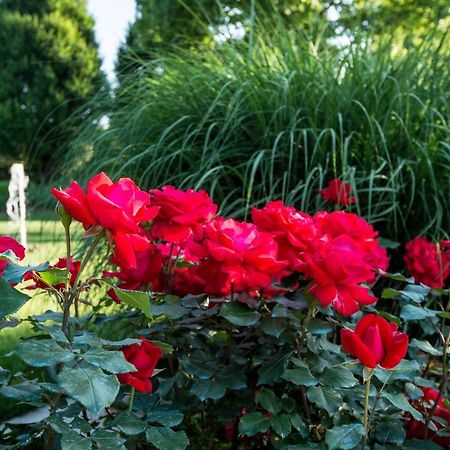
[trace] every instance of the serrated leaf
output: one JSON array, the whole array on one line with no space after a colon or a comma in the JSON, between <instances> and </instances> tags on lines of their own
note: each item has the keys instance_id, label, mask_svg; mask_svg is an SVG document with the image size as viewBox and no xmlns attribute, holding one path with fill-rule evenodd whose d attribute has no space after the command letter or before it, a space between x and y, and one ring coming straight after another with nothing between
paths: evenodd
<instances>
[{"instance_id":1,"label":"serrated leaf","mask_svg":"<svg viewBox=\"0 0 450 450\"><path fill-rule=\"evenodd\" d=\"M0 318L10 315L18 311L30 298L29 296L11 287L8 283L4 278L0 278Z\"/></svg>"},{"instance_id":2,"label":"serrated leaf","mask_svg":"<svg viewBox=\"0 0 450 450\"><path fill-rule=\"evenodd\" d=\"M171 427L179 425L182 421L184 416L181 412L170 407L165 405L163 405L152 409L149 413L148 418L148 422L155 422L167 427Z\"/></svg>"},{"instance_id":3,"label":"serrated leaf","mask_svg":"<svg viewBox=\"0 0 450 450\"><path fill-rule=\"evenodd\" d=\"M111 373L123 373L134 372L137 370L136 367L125 359L123 352L119 351L109 351L99 348L92 348L80 356L88 363L91 364L107 371Z\"/></svg>"},{"instance_id":4,"label":"serrated leaf","mask_svg":"<svg viewBox=\"0 0 450 450\"><path fill-rule=\"evenodd\" d=\"M15 353L19 356L29 365L35 367L44 367L56 365L58 363L71 361L75 356L73 353L61 347L54 341L50 339L43 340L32 340L25 342L19 344Z\"/></svg>"},{"instance_id":5,"label":"serrated leaf","mask_svg":"<svg viewBox=\"0 0 450 450\"><path fill-rule=\"evenodd\" d=\"M48 266L48 262L43 264L35 266L21 266L13 263L9 263L5 268L2 275L5 280L9 283L20 283L23 279L24 275L30 272L41 272L47 270Z\"/></svg>"},{"instance_id":6,"label":"serrated leaf","mask_svg":"<svg viewBox=\"0 0 450 450\"><path fill-rule=\"evenodd\" d=\"M115 294L121 302L138 309L147 317L152 319L152 315L150 311L150 295L146 292L134 290L128 290L120 288L107 281L101 280L106 284L112 288Z\"/></svg>"},{"instance_id":7,"label":"serrated leaf","mask_svg":"<svg viewBox=\"0 0 450 450\"><path fill-rule=\"evenodd\" d=\"M286 328L286 324L285 320L281 319L273 318L269 317L265 317L261 322L260 327L263 332L271 336L278 338L283 332Z\"/></svg>"},{"instance_id":8,"label":"serrated leaf","mask_svg":"<svg viewBox=\"0 0 450 450\"><path fill-rule=\"evenodd\" d=\"M295 412L289 415L292 425L299 433L302 437L306 437L309 433L308 428L301 418L299 414Z\"/></svg>"},{"instance_id":9,"label":"serrated leaf","mask_svg":"<svg viewBox=\"0 0 450 450\"><path fill-rule=\"evenodd\" d=\"M439 314L439 311L435 311L424 307L415 306L415 305L408 304L403 306L399 316L405 321L414 320L422 320L428 318L434 317Z\"/></svg>"},{"instance_id":10,"label":"serrated leaf","mask_svg":"<svg viewBox=\"0 0 450 450\"><path fill-rule=\"evenodd\" d=\"M335 427L326 431L325 440L329 450L333 450L337 449L344 450L350 450L355 448L359 443L361 439L365 432L364 427L361 423L353 423L336 427Z\"/></svg>"},{"instance_id":11,"label":"serrated leaf","mask_svg":"<svg viewBox=\"0 0 450 450\"><path fill-rule=\"evenodd\" d=\"M158 304L150 304L150 312L155 316L165 315L167 317L174 320L178 319L189 313L189 310L178 303L170 302Z\"/></svg>"},{"instance_id":12,"label":"serrated leaf","mask_svg":"<svg viewBox=\"0 0 450 450\"><path fill-rule=\"evenodd\" d=\"M313 334L319 335L324 334L326 334L334 330L334 325L329 322L321 320L316 318L313 318L308 321L306 326L308 331Z\"/></svg>"},{"instance_id":13,"label":"serrated leaf","mask_svg":"<svg viewBox=\"0 0 450 450\"><path fill-rule=\"evenodd\" d=\"M442 355L442 351L439 350L433 347L428 341L424 340L421 341L414 338L410 343L410 347L415 347L421 350L426 353L430 354L434 356L438 356Z\"/></svg>"},{"instance_id":14,"label":"serrated leaf","mask_svg":"<svg viewBox=\"0 0 450 450\"><path fill-rule=\"evenodd\" d=\"M124 434L129 435L137 435L143 432L147 428L147 424L136 416L130 411L125 411L120 414L114 421L114 425L118 427Z\"/></svg>"},{"instance_id":15,"label":"serrated leaf","mask_svg":"<svg viewBox=\"0 0 450 450\"><path fill-rule=\"evenodd\" d=\"M291 431L291 422L288 415L284 414L280 414L282 415L278 415L272 416L271 421L271 428L283 439L289 435Z\"/></svg>"},{"instance_id":16,"label":"serrated leaf","mask_svg":"<svg viewBox=\"0 0 450 450\"><path fill-rule=\"evenodd\" d=\"M420 367L416 360L402 360L396 367L390 370L383 369L379 367L375 369L374 375L383 383L388 383L392 382L396 380L411 380L420 372Z\"/></svg>"},{"instance_id":17,"label":"serrated leaf","mask_svg":"<svg viewBox=\"0 0 450 450\"><path fill-rule=\"evenodd\" d=\"M260 314L256 311L252 310L246 306L240 303L232 302L234 303L225 303L221 306L220 311L220 315L226 319L233 324L239 326L250 326L256 324L260 318Z\"/></svg>"},{"instance_id":18,"label":"serrated leaf","mask_svg":"<svg viewBox=\"0 0 450 450\"><path fill-rule=\"evenodd\" d=\"M422 418L422 414L410 405L406 397L403 393L398 393L396 394L384 392L383 398L389 401L393 405L399 409L403 411L409 412L416 420L420 420Z\"/></svg>"},{"instance_id":19,"label":"serrated leaf","mask_svg":"<svg viewBox=\"0 0 450 450\"><path fill-rule=\"evenodd\" d=\"M82 436L74 432L70 431L71 432L64 433L61 440L61 450L92 450L92 442L90 438Z\"/></svg>"},{"instance_id":20,"label":"serrated leaf","mask_svg":"<svg viewBox=\"0 0 450 450\"><path fill-rule=\"evenodd\" d=\"M271 359L267 362L263 364L261 368L258 371L259 378L258 381L258 385L265 384L271 382L278 381L285 370L287 363L293 352L290 352L279 355L276 355Z\"/></svg>"},{"instance_id":21,"label":"serrated leaf","mask_svg":"<svg viewBox=\"0 0 450 450\"><path fill-rule=\"evenodd\" d=\"M250 413L242 417L239 423L239 434L241 434L249 436L253 436L259 433L264 432L268 430L270 426L270 419L259 412L253 412L255 413Z\"/></svg>"},{"instance_id":22,"label":"serrated leaf","mask_svg":"<svg viewBox=\"0 0 450 450\"><path fill-rule=\"evenodd\" d=\"M225 385L216 379L211 379L207 380L199 380L194 383L192 387L190 393L198 397L202 401L207 399L211 399L216 400L224 396L226 390Z\"/></svg>"},{"instance_id":23,"label":"serrated leaf","mask_svg":"<svg viewBox=\"0 0 450 450\"><path fill-rule=\"evenodd\" d=\"M122 445L125 443L125 439L122 438L119 433L115 432L108 431L101 428L97 428L91 437L93 441L97 444L98 448L102 450L120 450L127 449Z\"/></svg>"},{"instance_id":24,"label":"serrated leaf","mask_svg":"<svg viewBox=\"0 0 450 450\"><path fill-rule=\"evenodd\" d=\"M190 374L202 380L206 380L212 377L214 373L214 369L210 360L210 356L202 352L198 351L190 357L187 357L182 360L184 369Z\"/></svg>"},{"instance_id":25,"label":"serrated leaf","mask_svg":"<svg viewBox=\"0 0 450 450\"><path fill-rule=\"evenodd\" d=\"M327 411L327 413L331 416L337 412L342 404L342 399L340 395L336 392L330 389L319 387L321 386L312 386L307 392L307 396L308 400L316 404L321 408Z\"/></svg>"},{"instance_id":26,"label":"serrated leaf","mask_svg":"<svg viewBox=\"0 0 450 450\"><path fill-rule=\"evenodd\" d=\"M391 419L387 420L384 420L378 423L376 429L376 439L382 444L395 444L400 445L404 442L406 435L402 422Z\"/></svg>"},{"instance_id":27,"label":"serrated leaf","mask_svg":"<svg viewBox=\"0 0 450 450\"><path fill-rule=\"evenodd\" d=\"M115 399L119 391L120 386L116 375L106 375L101 369L94 367L81 367L76 369L64 368L58 375L58 382L62 388L66 391L68 395L78 401L90 411L96 415L104 408L110 406Z\"/></svg>"},{"instance_id":28,"label":"serrated leaf","mask_svg":"<svg viewBox=\"0 0 450 450\"><path fill-rule=\"evenodd\" d=\"M146 433L146 437L147 441L160 450L183 450L189 445L189 441L184 431L180 431L176 432L170 428L166 427L154 427L148 429Z\"/></svg>"},{"instance_id":29,"label":"serrated leaf","mask_svg":"<svg viewBox=\"0 0 450 450\"><path fill-rule=\"evenodd\" d=\"M265 388L263 388L260 393L256 397L256 402L260 404L265 410L273 414L277 414L281 411L282 403L280 399L276 396L272 390Z\"/></svg>"},{"instance_id":30,"label":"serrated leaf","mask_svg":"<svg viewBox=\"0 0 450 450\"><path fill-rule=\"evenodd\" d=\"M334 367L330 368L326 368L320 377L320 381L326 386L336 387L343 388L347 388L357 385L358 381L349 369L344 367Z\"/></svg>"},{"instance_id":31,"label":"serrated leaf","mask_svg":"<svg viewBox=\"0 0 450 450\"><path fill-rule=\"evenodd\" d=\"M308 368L302 367L293 369L289 369L284 372L282 376L283 379L297 385L308 386L306 387L313 386L319 383L319 380L312 375Z\"/></svg>"},{"instance_id":32,"label":"serrated leaf","mask_svg":"<svg viewBox=\"0 0 450 450\"><path fill-rule=\"evenodd\" d=\"M424 441L425 440L412 439L414 440L409 440L404 442L402 446L402 450L445 450L444 448L439 445L435 443L430 440Z\"/></svg>"}]
</instances>

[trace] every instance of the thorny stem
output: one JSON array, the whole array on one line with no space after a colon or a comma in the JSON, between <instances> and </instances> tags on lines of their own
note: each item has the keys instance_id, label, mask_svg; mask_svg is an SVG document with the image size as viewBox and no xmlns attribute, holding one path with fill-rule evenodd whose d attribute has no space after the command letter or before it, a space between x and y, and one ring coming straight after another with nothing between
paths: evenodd
<instances>
[{"instance_id":1,"label":"thorny stem","mask_svg":"<svg viewBox=\"0 0 450 450\"><path fill-rule=\"evenodd\" d=\"M364 411L364 435L362 439L361 450L365 450L367 441L368 440L369 426L369 396L371 380L370 377L365 383L365 390Z\"/></svg>"}]
</instances>

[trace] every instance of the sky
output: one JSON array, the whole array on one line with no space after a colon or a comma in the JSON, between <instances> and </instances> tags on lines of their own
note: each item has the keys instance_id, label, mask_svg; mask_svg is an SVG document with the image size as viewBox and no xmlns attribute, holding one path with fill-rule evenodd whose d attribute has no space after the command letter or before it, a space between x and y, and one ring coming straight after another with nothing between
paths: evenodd
<instances>
[{"instance_id":1,"label":"sky","mask_svg":"<svg viewBox=\"0 0 450 450\"><path fill-rule=\"evenodd\" d=\"M88 10L95 20L96 24L95 29L96 38L99 45L100 55L103 61L102 68L107 75L109 79L113 84L115 80L114 69L114 64L120 43L124 41L129 23L133 21L135 16L135 0L88 0Z\"/></svg>"}]
</instances>

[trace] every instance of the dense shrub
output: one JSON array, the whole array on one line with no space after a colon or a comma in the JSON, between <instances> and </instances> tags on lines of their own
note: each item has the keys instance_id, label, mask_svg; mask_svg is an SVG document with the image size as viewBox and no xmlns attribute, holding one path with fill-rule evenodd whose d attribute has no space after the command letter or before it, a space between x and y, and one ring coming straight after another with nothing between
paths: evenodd
<instances>
[{"instance_id":1,"label":"dense shrub","mask_svg":"<svg viewBox=\"0 0 450 450\"><path fill-rule=\"evenodd\" d=\"M448 94L450 90L448 36L439 41L435 36L419 48L399 49L394 43L374 44L369 40L355 38L350 46L339 48L320 38L312 41L293 29L265 24L262 31L257 25L249 38L242 41L230 41L215 49L167 54L125 79L116 93L114 106L96 97L94 107L109 118L109 126L104 128L88 123L76 142L66 164L68 173L86 179L101 169L115 175L134 176L144 187L159 186L166 183L207 189L225 214L247 217L251 205L260 205L271 199L280 198L304 211L315 211L321 204L315 192L331 178L339 177L351 182L359 201L353 210L376 225L384 237L402 240L423 232L442 238L449 225L448 201L450 197L449 118Z\"/></svg>"}]
</instances>

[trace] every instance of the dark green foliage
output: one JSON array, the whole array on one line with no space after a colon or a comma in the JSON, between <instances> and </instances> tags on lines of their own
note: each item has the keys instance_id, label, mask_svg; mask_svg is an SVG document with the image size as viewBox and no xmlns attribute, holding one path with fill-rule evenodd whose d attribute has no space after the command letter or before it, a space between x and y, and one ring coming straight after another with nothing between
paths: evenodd
<instances>
[{"instance_id":1,"label":"dark green foliage","mask_svg":"<svg viewBox=\"0 0 450 450\"><path fill-rule=\"evenodd\" d=\"M104 84L93 31L93 21L87 14L85 1L67 0L42 0L36 1L0 1L0 58L2 65L0 76L0 145L3 165L12 160L25 160L28 171L46 171L55 166L60 165L67 141L80 121L88 117L88 110L82 108L87 99ZM68 120L76 110L80 115L73 121Z\"/></svg>"}]
</instances>

